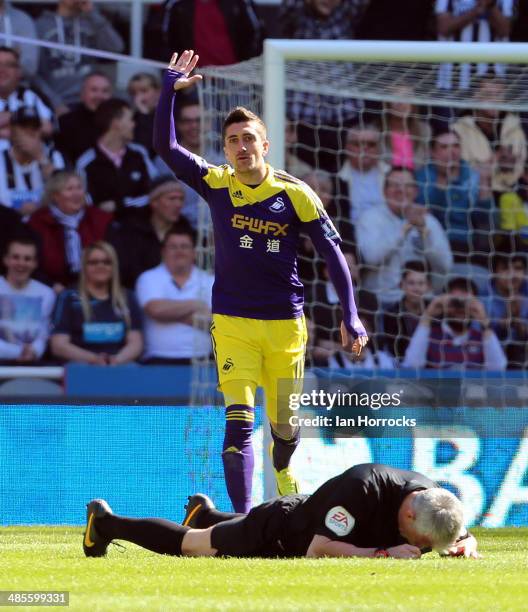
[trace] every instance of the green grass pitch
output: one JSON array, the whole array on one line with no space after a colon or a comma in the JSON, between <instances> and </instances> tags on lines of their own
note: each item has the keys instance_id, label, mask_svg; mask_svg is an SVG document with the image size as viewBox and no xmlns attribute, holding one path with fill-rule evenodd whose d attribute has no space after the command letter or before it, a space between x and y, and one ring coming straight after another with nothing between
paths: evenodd
<instances>
[{"instance_id":1,"label":"green grass pitch","mask_svg":"<svg viewBox=\"0 0 528 612\"><path fill-rule=\"evenodd\" d=\"M125 543L126 551L122 553L112 546L106 559L86 559L81 551L81 528L23 527L0 528L0 590L69 590L71 610L195 610L249 610L253 611L320 610L527 610L528 529L475 530L484 559L479 560L443 559L432 553L416 561L385 559L301 559L289 560L177 558L157 555Z\"/></svg>"}]
</instances>

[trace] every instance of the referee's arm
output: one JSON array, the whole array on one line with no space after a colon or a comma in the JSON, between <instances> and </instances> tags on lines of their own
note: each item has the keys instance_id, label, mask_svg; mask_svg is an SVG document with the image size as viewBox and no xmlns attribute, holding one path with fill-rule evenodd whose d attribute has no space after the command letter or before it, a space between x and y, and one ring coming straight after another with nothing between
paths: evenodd
<instances>
[{"instance_id":1,"label":"referee's arm","mask_svg":"<svg viewBox=\"0 0 528 612\"><path fill-rule=\"evenodd\" d=\"M370 548L361 548L345 542L333 540L325 536L319 535L314 535L306 553L306 557L314 558L323 557L362 557L371 558L379 556L406 559L421 558L421 552L419 548L410 544L404 544L392 547L382 551L387 554L379 555L380 549L374 547Z\"/></svg>"}]
</instances>

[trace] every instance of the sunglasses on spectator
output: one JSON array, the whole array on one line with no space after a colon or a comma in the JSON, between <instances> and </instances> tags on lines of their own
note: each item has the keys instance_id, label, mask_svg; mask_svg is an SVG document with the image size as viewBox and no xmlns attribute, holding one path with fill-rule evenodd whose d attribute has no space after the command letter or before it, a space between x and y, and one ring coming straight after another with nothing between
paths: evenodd
<instances>
[{"instance_id":1,"label":"sunglasses on spectator","mask_svg":"<svg viewBox=\"0 0 528 612\"><path fill-rule=\"evenodd\" d=\"M106 258L104 259L95 259L89 260L86 262L88 266L98 266L96 265L112 266L112 262L110 259Z\"/></svg>"}]
</instances>

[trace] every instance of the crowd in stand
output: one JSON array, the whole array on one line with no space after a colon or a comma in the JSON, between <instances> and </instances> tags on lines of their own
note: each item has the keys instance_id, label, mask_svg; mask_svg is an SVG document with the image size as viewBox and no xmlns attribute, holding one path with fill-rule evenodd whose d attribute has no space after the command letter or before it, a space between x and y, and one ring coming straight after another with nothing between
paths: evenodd
<instances>
[{"instance_id":1,"label":"crowd in stand","mask_svg":"<svg viewBox=\"0 0 528 612\"><path fill-rule=\"evenodd\" d=\"M318 259L308 238L302 239L299 273L305 285L306 309L311 337L307 361L313 366L361 368L518 369L528 368L528 207L527 122L521 114L497 111L508 95L504 66L441 65L435 86L465 90L471 83L476 109L435 113L406 102L388 102L378 106L300 91L288 99L286 170L311 185L337 226L356 289L356 302L372 341L357 362L340 349L338 299L322 261ZM194 191L174 178L152 149L153 116L159 94L159 80L156 74L141 72L131 77L126 93L115 95L111 72L85 55L12 44L0 47L0 245L3 269L0 278L0 362L19 364L78 362L106 366L138 361L147 364L188 364L195 357L206 357L211 349L207 331L210 318L212 275L196 266L197 230L201 230L203 203ZM382 39L507 40L512 32L523 35L516 21L521 11L514 0L409 0L402 2L367 0L283 0L276 35L293 38ZM197 3L186 0L163 5L159 53L195 47L203 65L236 62L260 54L264 30L250 1ZM90 1L60 0L53 11L43 11L36 20L0 1L0 32L118 52L126 45L111 23ZM212 163L225 163L217 151L203 150L201 139L202 110L193 95L182 98L175 121L181 145ZM413 97L412 84L404 83L390 92L402 100Z\"/></svg>"}]
</instances>

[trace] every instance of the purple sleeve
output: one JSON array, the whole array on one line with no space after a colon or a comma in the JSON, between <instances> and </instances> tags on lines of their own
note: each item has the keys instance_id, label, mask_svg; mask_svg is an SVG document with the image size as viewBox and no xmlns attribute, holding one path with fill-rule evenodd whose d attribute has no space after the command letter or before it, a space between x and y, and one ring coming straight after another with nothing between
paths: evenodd
<instances>
[{"instance_id":1,"label":"purple sleeve","mask_svg":"<svg viewBox=\"0 0 528 612\"><path fill-rule=\"evenodd\" d=\"M176 131L174 123L174 107L175 101L174 82L183 75L173 70L166 70L163 75L161 91L160 96L155 114L153 134L153 148L160 156L179 179L183 181L195 190L203 197L207 197L208 187L203 178L208 172L209 166L205 160L187 150L177 142Z\"/></svg>"},{"instance_id":2,"label":"purple sleeve","mask_svg":"<svg viewBox=\"0 0 528 612\"><path fill-rule=\"evenodd\" d=\"M351 275L346 261L339 245L340 240L338 233L332 234L326 233L322 227L320 219L304 224L304 228L308 233L316 249L325 260L330 278L334 286L340 301L343 313L343 322L348 332L355 338L368 335L359 318L355 301Z\"/></svg>"}]
</instances>

